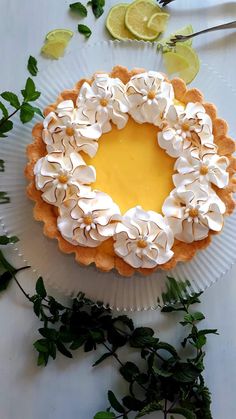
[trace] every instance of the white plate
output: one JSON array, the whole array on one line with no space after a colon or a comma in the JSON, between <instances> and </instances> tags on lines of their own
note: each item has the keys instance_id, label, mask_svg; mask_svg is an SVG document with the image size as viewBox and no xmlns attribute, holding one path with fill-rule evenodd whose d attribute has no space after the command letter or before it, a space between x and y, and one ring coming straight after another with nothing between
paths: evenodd
<instances>
[{"instance_id":1,"label":"white plate","mask_svg":"<svg viewBox=\"0 0 236 419\"><path fill-rule=\"evenodd\" d=\"M33 220L33 203L26 198L25 192L26 182L23 173L26 162L25 153L25 146L31 142L31 130L34 123L24 126L16 121L14 130L6 140L1 140L1 157L6 161L6 171L1 177L1 183L0 190L8 191L11 198L10 204L2 205L0 209L3 225L8 234L17 235L20 239L17 250L20 257L38 271L50 285L67 295L74 296L80 291L84 292L87 296L95 301L99 300L118 310L142 310L156 307L158 297L161 305L163 303L162 294L166 288L166 272L158 272L147 277L143 277L137 274L130 278L121 277L116 272L102 273L96 270L94 266L86 267L79 266L74 260L74 256L62 254L58 249L57 242L46 238L43 234L43 224ZM60 91L72 88L75 82L84 77L88 77L98 70L110 71L113 66L117 64L126 66L130 69L137 67L144 67L151 70L164 71L161 55L156 52L156 45L135 41L119 42L106 41L91 45L70 54L58 62L53 62L46 71L42 72L36 79L37 88L42 94L37 105L42 108L54 101ZM205 289L225 274L236 260L236 236L235 232L236 220L236 213L227 219L222 233L214 237L210 246L206 250L200 251L189 263L179 263L176 268L168 273L179 281L188 279L191 284L187 287L188 292L201 291ZM198 87L205 93L206 101L212 101L218 106L219 114L229 122L231 135L236 134L236 125L235 110L236 94L219 75L206 64L202 64L200 73L194 83L194 87Z\"/></svg>"}]
</instances>

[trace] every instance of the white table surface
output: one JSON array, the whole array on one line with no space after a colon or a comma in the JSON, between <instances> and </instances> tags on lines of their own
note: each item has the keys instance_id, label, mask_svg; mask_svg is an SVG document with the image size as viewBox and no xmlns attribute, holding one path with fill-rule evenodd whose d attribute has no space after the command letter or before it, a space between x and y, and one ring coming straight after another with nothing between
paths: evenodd
<instances>
[{"instance_id":1,"label":"white table surface","mask_svg":"<svg viewBox=\"0 0 236 419\"><path fill-rule=\"evenodd\" d=\"M107 406L106 393L108 389L112 389L122 396L126 390L119 385L119 376L112 366L114 361L108 361L101 367L93 370L91 366L98 353L86 354L78 352L72 361L60 356L45 369L36 367L36 354L32 347L32 342L37 339L38 320L13 283L9 290L0 296L0 419L92 419L95 412L103 409ZM40 71L48 66L51 62L40 57L39 53L45 34L53 28L69 28L76 31L78 20L68 13L69 0L0 0L0 37L1 41L0 76L0 91L6 90L19 91L23 86L27 75L26 66L29 54L37 57ZM206 368L205 375L207 383L213 395L212 411L214 419L232 419L236 417L235 391L236 385L236 329L235 325L236 313L235 297L236 293L236 265L226 276L203 294L200 309L206 316L205 327L217 327L220 333L219 337L210 337L207 347ZM170 31L190 23L198 29L236 19L236 1L229 2L222 0L176 0L171 7ZM215 67L234 87L236 83L236 31L231 30L207 35L194 41L201 59ZM137 325L150 325L162 338L174 343L179 342L184 330L176 326L176 317L169 315L161 315L155 312L144 312L131 315ZM83 22L93 28L93 33L89 42L108 38L104 25L106 13L115 1L107 0L105 14L96 22L91 12ZM85 41L81 35L75 34L67 51L79 48ZM24 286L29 289L33 284L29 273L21 276ZM156 414L149 417L155 419L163 417ZM125 352L122 357L128 358ZM14 262L13 253L11 257Z\"/></svg>"}]
</instances>

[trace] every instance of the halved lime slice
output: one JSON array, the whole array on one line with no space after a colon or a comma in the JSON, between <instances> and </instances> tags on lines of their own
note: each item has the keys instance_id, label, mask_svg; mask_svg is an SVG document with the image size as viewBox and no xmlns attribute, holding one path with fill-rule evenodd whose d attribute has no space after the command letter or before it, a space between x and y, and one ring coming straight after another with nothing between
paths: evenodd
<instances>
[{"instance_id":1,"label":"halved lime slice","mask_svg":"<svg viewBox=\"0 0 236 419\"><path fill-rule=\"evenodd\" d=\"M155 14L161 12L161 9L153 2L149 0L136 0L129 5L126 12L125 19L125 24L129 31L139 39L147 40L151 41L156 39L159 34L159 32L155 30L148 28L147 24L151 17Z\"/></svg>"},{"instance_id":2,"label":"halved lime slice","mask_svg":"<svg viewBox=\"0 0 236 419\"><path fill-rule=\"evenodd\" d=\"M127 8L130 5L125 3L120 3L111 8L108 14L106 21L106 26L111 35L115 38L120 40L131 39L135 39L135 36L129 31L125 25L125 16Z\"/></svg>"},{"instance_id":3,"label":"halved lime slice","mask_svg":"<svg viewBox=\"0 0 236 419\"><path fill-rule=\"evenodd\" d=\"M67 29L55 29L51 31L46 35L46 40L49 41L55 40L58 41L62 40L63 41L69 41L72 37L74 33L71 30Z\"/></svg>"},{"instance_id":4,"label":"halved lime slice","mask_svg":"<svg viewBox=\"0 0 236 419\"><path fill-rule=\"evenodd\" d=\"M179 71L179 77L181 77L187 84L191 83L198 73L200 68L200 62L197 54L195 50L189 46L185 45L178 43L180 44L176 44L176 48L175 49L176 53L183 57L188 63L188 68Z\"/></svg>"},{"instance_id":5,"label":"halved lime slice","mask_svg":"<svg viewBox=\"0 0 236 419\"><path fill-rule=\"evenodd\" d=\"M156 14L152 15L147 24L147 27L152 30L159 32L161 32L165 31L169 17L169 14L165 13L154 13Z\"/></svg>"},{"instance_id":6,"label":"halved lime slice","mask_svg":"<svg viewBox=\"0 0 236 419\"><path fill-rule=\"evenodd\" d=\"M57 59L64 55L64 53L68 43L67 41L63 41L61 40L59 41L55 40L51 40L53 41L47 41L43 46L41 49L41 53L47 57Z\"/></svg>"},{"instance_id":7,"label":"halved lime slice","mask_svg":"<svg viewBox=\"0 0 236 419\"><path fill-rule=\"evenodd\" d=\"M168 52L164 54L163 55L164 64L169 75L170 74L179 73L179 72L188 68L189 66L188 62L182 55L178 54L175 52Z\"/></svg>"},{"instance_id":8,"label":"halved lime slice","mask_svg":"<svg viewBox=\"0 0 236 419\"><path fill-rule=\"evenodd\" d=\"M178 34L179 35L189 35L193 33L193 29L192 25L187 25L182 28L179 29L175 32L171 34L166 38L164 38L159 41L158 42L157 48L162 50L162 52L166 52L171 50L172 49L167 46L167 42L169 42L171 38ZM181 44L183 44L189 46L193 45L192 44L192 39L190 39Z\"/></svg>"}]
</instances>

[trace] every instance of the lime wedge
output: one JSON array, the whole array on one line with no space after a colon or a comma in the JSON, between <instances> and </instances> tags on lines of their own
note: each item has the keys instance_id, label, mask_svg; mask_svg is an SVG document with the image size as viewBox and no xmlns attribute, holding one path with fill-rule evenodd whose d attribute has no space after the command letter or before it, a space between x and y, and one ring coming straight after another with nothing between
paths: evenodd
<instances>
[{"instance_id":1,"label":"lime wedge","mask_svg":"<svg viewBox=\"0 0 236 419\"><path fill-rule=\"evenodd\" d=\"M148 28L147 24L152 16L157 13L161 12L161 9L153 2L149 0L136 0L129 5L126 12L125 17L125 24L129 31L139 39L147 40L151 41L156 39L159 34L158 30L153 30Z\"/></svg>"},{"instance_id":2,"label":"lime wedge","mask_svg":"<svg viewBox=\"0 0 236 419\"><path fill-rule=\"evenodd\" d=\"M168 52L164 54L163 55L164 64L169 75L170 74L179 73L179 72L188 68L189 66L188 61L181 55L175 52Z\"/></svg>"},{"instance_id":3,"label":"lime wedge","mask_svg":"<svg viewBox=\"0 0 236 419\"><path fill-rule=\"evenodd\" d=\"M193 33L193 29L192 25L188 25L181 28L179 29L175 32L169 35L169 37L161 39L162 40L158 41L158 45L157 48L162 50L164 52L170 51L172 49L167 46L167 42L169 42L171 38L178 34L179 35L189 35ZM181 44L183 44L189 46L193 45L192 44L192 39L190 39Z\"/></svg>"},{"instance_id":4,"label":"lime wedge","mask_svg":"<svg viewBox=\"0 0 236 419\"><path fill-rule=\"evenodd\" d=\"M41 53L47 57L57 59L64 55L64 53L68 43L66 40L66 42L61 40L53 40L51 41L47 41L43 46L41 49Z\"/></svg>"},{"instance_id":5,"label":"lime wedge","mask_svg":"<svg viewBox=\"0 0 236 419\"><path fill-rule=\"evenodd\" d=\"M175 50L177 54L183 57L188 63L188 68L179 71L179 77L183 79L187 84L191 83L198 73L200 68L200 64L198 56L194 49L186 45L180 44L177 43Z\"/></svg>"},{"instance_id":6,"label":"lime wedge","mask_svg":"<svg viewBox=\"0 0 236 419\"><path fill-rule=\"evenodd\" d=\"M111 8L108 14L106 21L106 26L111 35L115 38L120 40L131 39L135 39L135 36L126 28L125 23L125 15L129 4L124 3L120 3Z\"/></svg>"},{"instance_id":7,"label":"lime wedge","mask_svg":"<svg viewBox=\"0 0 236 419\"><path fill-rule=\"evenodd\" d=\"M74 33L71 30L67 29L57 29L50 31L46 36L46 41L50 41L55 40L59 41L60 40L65 41L69 41L72 37Z\"/></svg>"},{"instance_id":8,"label":"lime wedge","mask_svg":"<svg viewBox=\"0 0 236 419\"><path fill-rule=\"evenodd\" d=\"M147 24L147 27L152 30L159 32L161 32L165 31L169 17L169 14L165 13L154 13L156 14L152 15Z\"/></svg>"}]
</instances>

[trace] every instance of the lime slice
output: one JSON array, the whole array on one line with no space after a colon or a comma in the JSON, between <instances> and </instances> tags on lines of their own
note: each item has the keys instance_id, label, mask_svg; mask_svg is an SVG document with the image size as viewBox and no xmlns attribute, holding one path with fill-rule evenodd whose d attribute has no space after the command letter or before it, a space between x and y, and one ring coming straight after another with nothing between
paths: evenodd
<instances>
[{"instance_id":1,"label":"lime slice","mask_svg":"<svg viewBox=\"0 0 236 419\"><path fill-rule=\"evenodd\" d=\"M47 57L57 59L64 55L64 53L68 43L66 40L66 42L61 40L54 40L50 41L47 41L41 49L41 53Z\"/></svg>"},{"instance_id":2,"label":"lime slice","mask_svg":"<svg viewBox=\"0 0 236 419\"><path fill-rule=\"evenodd\" d=\"M165 13L155 13L149 20L147 24L147 27L152 30L159 32L161 32L165 31L169 17L169 14Z\"/></svg>"},{"instance_id":3,"label":"lime slice","mask_svg":"<svg viewBox=\"0 0 236 419\"><path fill-rule=\"evenodd\" d=\"M188 68L189 66L188 62L182 55L178 54L175 52L168 52L163 55L164 64L169 75L170 74L179 73L179 72Z\"/></svg>"},{"instance_id":4,"label":"lime slice","mask_svg":"<svg viewBox=\"0 0 236 419\"><path fill-rule=\"evenodd\" d=\"M111 35L115 38L120 40L131 39L135 39L135 36L126 28L125 23L125 16L127 8L130 5L125 3L120 3L111 8L108 14L106 21L106 26Z\"/></svg>"},{"instance_id":5,"label":"lime slice","mask_svg":"<svg viewBox=\"0 0 236 419\"><path fill-rule=\"evenodd\" d=\"M188 85L195 78L198 73L200 68L200 64L198 56L194 49L186 45L180 44L181 43L177 44L175 49L176 53L182 56L188 63L189 67L180 71L179 72L179 77L181 77Z\"/></svg>"},{"instance_id":6,"label":"lime slice","mask_svg":"<svg viewBox=\"0 0 236 419\"><path fill-rule=\"evenodd\" d=\"M192 25L188 25L181 28L179 29L175 32L169 35L169 37L161 39L162 40L158 41L158 45L157 47L158 49L162 49L163 52L166 52L171 50L172 49L167 46L167 42L169 42L171 38L178 34L179 35L189 35L193 33L193 29ZM181 44L183 44L189 46L193 45L192 44L192 39L190 39Z\"/></svg>"},{"instance_id":7,"label":"lime slice","mask_svg":"<svg viewBox=\"0 0 236 419\"><path fill-rule=\"evenodd\" d=\"M136 0L129 5L126 12L125 19L125 24L129 31L133 33L137 38L151 41L156 39L160 32L148 28L147 24L151 17L155 14L161 12L161 9L153 2L149 0Z\"/></svg>"},{"instance_id":8,"label":"lime slice","mask_svg":"<svg viewBox=\"0 0 236 419\"><path fill-rule=\"evenodd\" d=\"M72 37L74 33L71 30L67 29L57 29L50 31L46 36L46 41L66 41L68 42Z\"/></svg>"}]
</instances>

